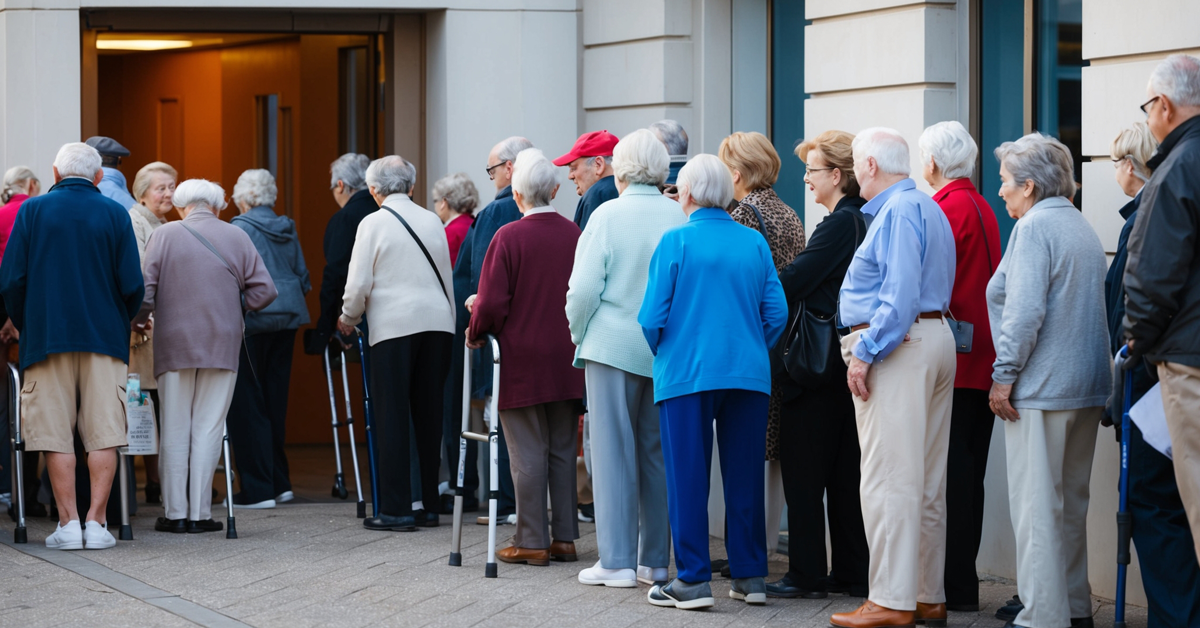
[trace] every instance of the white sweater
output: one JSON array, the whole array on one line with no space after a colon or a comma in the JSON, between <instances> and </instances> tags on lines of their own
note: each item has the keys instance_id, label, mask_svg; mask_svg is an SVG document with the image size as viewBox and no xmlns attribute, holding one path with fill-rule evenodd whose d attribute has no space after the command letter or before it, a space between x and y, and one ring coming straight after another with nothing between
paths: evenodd
<instances>
[{"instance_id":1,"label":"white sweater","mask_svg":"<svg viewBox=\"0 0 1200 628\"><path fill-rule=\"evenodd\" d=\"M405 194L393 194L386 198L385 205L404 218L424 244L435 263L445 286L445 292L417 243L396 217L382 208L363 219L358 228L349 266L341 318L345 324L358 325L365 313L369 326L369 344L373 346L382 341L429 331L453 333L455 329L455 312L452 306L453 291L449 250L444 228L436 214L415 204Z\"/></svg>"}]
</instances>

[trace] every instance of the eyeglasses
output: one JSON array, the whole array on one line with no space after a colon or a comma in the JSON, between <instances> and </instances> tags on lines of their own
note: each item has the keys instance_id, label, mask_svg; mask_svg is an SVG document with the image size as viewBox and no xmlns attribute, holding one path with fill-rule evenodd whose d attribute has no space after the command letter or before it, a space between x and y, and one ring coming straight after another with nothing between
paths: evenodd
<instances>
[{"instance_id":1,"label":"eyeglasses","mask_svg":"<svg viewBox=\"0 0 1200 628\"><path fill-rule=\"evenodd\" d=\"M508 163L507 161L502 161L494 165L487 167L485 170L488 175L490 179L494 180L494 170Z\"/></svg>"},{"instance_id":2,"label":"eyeglasses","mask_svg":"<svg viewBox=\"0 0 1200 628\"><path fill-rule=\"evenodd\" d=\"M1113 167L1118 167L1128 159L1132 159L1132 155L1127 155L1119 158L1115 158L1111 160L1115 166Z\"/></svg>"},{"instance_id":3,"label":"eyeglasses","mask_svg":"<svg viewBox=\"0 0 1200 628\"><path fill-rule=\"evenodd\" d=\"M815 172L828 171L832 170L837 169L836 167L814 168L806 166L805 171L806 174L814 173Z\"/></svg>"},{"instance_id":4,"label":"eyeglasses","mask_svg":"<svg viewBox=\"0 0 1200 628\"><path fill-rule=\"evenodd\" d=\"M1144 114L1148 116L1150 111L1148 110L1149 106L1162 96L1156 96L1142 104L1139 108Z\"/></svg>"}]
</instances>

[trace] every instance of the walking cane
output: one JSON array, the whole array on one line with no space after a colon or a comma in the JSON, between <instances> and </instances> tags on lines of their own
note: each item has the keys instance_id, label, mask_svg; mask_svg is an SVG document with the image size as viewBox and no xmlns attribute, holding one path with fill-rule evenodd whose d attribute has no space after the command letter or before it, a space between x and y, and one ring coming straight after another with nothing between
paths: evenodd
<instances>
[{"instance_id":1,"label":"walking cane","mask_svg":"<svg viewBox=\"0 0 1200 628\"><path fill-rule=\"evenodd\" d=\"M1131 369L1124 369L1123 397L1121 424L1119 493L1119 508L1117 514L1118 544L1117 551L1117 586L1115 606L1114 628L1125 628L1125 600L1127 569L1131 561L1130 545L1132 526L1132 518L1127 507L1129 487L1129 477L1128 472L1131 423L1130 411L1132 403L1133 373ZM1123 347L1119 353L1121 360L1116 367L1123 369L1129 357L1127 347Z\"/></svg>"},{"instance_id":2,"label":"walking cane","mask_svg":"<svg viewBox=\"0 0 1200 628\"><path fill-rule=\"evenodd\" d=\"M13 505L17 519L17 523L14 533L14 543L21 544L27 543L27 532L25 516L24 474L23 465L25 444L21 433L20 400L21 381L20 373L16 364L8 363L8 374L10 389L10 397L9 401L12 461Z\"/></svg>"},{"instance_id":3,"label":"walking cane","mask_svg":"<svg viewBox=\"0 0 1200 628\"><path fill-rule=\"evenodd\" d=\"M361 489L361 480L358 463L346 365L343 358L340 363L342 384L345 400L345 422L339 422L330 362L330 350L327 345L324 354L324 363L330 399L334 447L335 451L336 470L334 483L331 496L347 499L348 493L345 485L338 431L340 427L347 426L354 474L357 499L357 517L361 519L366 517L365 503Z\"/></svg>"},{"instance_id":4,"label":"walking cane","mask_svg":"<svg viewBox=\"0 0 1200 628\"><path fill-rule=\"evenodd\" d=\"M372 504L372 517L379 517L379 503L377 465L376 451L374 442L373 423L373 412L369 388L369 371L365 340L361 330L357 330L356 334L361 360L361 367L363 379L364 401L364 415L368 452L369 480L371 484Z\"/></svg>"},{"instance_id":5,"label":"walking cane","mask_svg":"<svg viewBox=\"0 0 1200 628\"><path fill-rule=\"evenodd\" d=\"M464 349L463 415L459 447L459 459L453 518L452 543L449 566L462 566L461 544L466 456L467 440L489 443L490 484L489 489L488 553L484 577L496 578L498 574L495 556L496 547L497 505L499 494L498 454L498 406L500 374L500 347L497 339L489 334L488 338L493 349L493 360L494 364L492 404L490 409L487 435L469 432L470 406L470 347Z\"/></svg>"},{"instance_id":6,"label":"walking cane","mask_svg":"<svg viewBox=\"0 0 1200 628\"><path fill-rule=\"evenodd\" d=\"M235 524L232 481L233 473L230 458L230 448L227 424L223 423L223 451L225 472L227 515L227 539L238 539Z\"/></svg>"}]
</instances>

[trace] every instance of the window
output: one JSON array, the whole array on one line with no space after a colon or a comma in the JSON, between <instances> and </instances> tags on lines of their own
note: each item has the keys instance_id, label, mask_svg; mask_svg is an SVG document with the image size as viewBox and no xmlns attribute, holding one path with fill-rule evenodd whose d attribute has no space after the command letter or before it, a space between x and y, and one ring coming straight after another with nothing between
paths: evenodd
<instances>
[{"instance_id":1,"label":"window","mask_svg":"<svg viewBox=\"0 0 1200 628\"><path fill-rule=\"evenodd\" d=\"M370 155L370 123L372 115L371 98L371 69L368 60L368 48L363 46L339 48L339 153L362 153Z\"/></svg>"},{"instance_id":2,"label":"window","mask_svg":"<svg viewBox=\"0 0 1200 628\"><path fill-rule=\"evenodd\" d=\"M278 149L278 94L273 94L256 96L256 167L268 170L273 176L278 177L279 154Z\"/></svg>"},{"instance_id":3,"label":"window","mask_svg":"<svg viewBox=\"0 0 1200 628\"><path fill-rule=\"evenodd\" d=\"M1036 24L1034 31L1033 95L1033 129L1055 136L1069 148L1073 156L1076 181L1082 181L1081 81L1082 59L1082 0L1036 0L1034 4ZM1081 195L1076 194L1075 205L1080 207Z\"/></svg>"}]
</instances>

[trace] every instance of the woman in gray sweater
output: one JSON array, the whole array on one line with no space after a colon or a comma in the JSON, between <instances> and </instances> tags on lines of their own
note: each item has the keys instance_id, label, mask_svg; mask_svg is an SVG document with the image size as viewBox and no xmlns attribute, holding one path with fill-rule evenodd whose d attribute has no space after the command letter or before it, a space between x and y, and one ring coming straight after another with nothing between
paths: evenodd
<instances>
[{"instance_id":1,"label":"woman in gray sweater","mask_svg":"<svg viewBox=\"0 0 1200 628\"><path fill-rule=\"evenodd\" d=\"M1090 618L1092 610L1087 570L1086 527L1090 476L1098 425L1111 387L1104 293L1106 258L1098 236L1068 198L1076 192L1070 150L1054 138L1035 133L1001 145L995 152L1002 169L1000 194L1016 224L1010 236L1006 252L987 288L989 318L997 355L989 401L992 411L1004 420L1011 518L1017 545L1018 594L1025 607L1012 624L1033 628L1060 628L1074 623L1071 618Z\"/></svg>"}]
</instances>

